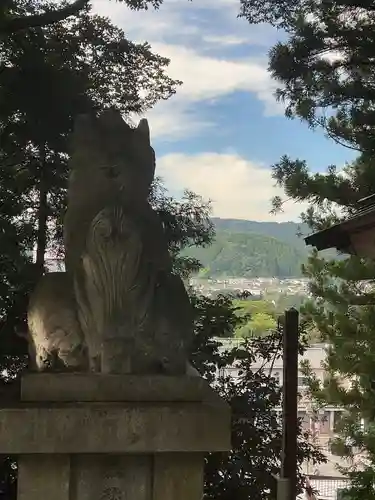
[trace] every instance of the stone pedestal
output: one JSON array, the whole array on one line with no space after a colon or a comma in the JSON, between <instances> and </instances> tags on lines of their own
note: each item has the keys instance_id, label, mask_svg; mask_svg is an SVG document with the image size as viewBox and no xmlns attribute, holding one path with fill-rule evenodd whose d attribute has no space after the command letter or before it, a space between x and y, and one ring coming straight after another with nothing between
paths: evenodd
<instances>
[{"instance_id":1,"label":"stone pedestal","mask_svg":"<svg viewBox=\"0 0 375 500\"><path fill-rule=\"evenodd\" d=\"M204 380L196 377L136 376L89 374L31 374L22 379L21 403L13 408L0 408L0 453L19 455L18 500L42 500L47 497L56 500L202 500L204 454L210 451L226 451L230 449L230 409L212 390Z\"/></svg>"}]
</instances>

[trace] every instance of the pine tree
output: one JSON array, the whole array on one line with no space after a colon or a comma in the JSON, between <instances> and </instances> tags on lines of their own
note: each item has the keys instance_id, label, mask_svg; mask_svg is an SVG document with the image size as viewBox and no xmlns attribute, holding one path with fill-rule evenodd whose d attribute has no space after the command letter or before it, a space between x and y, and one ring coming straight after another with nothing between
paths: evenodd
<instances>
[{"instance_id":1,"label":"pine tree","mask_svg":"<svg viewBox=\"0 0 375 500\"><path fill-rule=\"evenodd\" d=\"M266 0L251 1L243 0L242 14L251 22L269 21L287 31L287 40L276 45L270 52L270 68L280 85L277 96L287 103L286 115L291 118L300 118L312 127L320 127L334 140L360 152L357 159L340 171L333 165L327 166L326 173L312 173L304 160L292 159L285 155L273 167L273 176L279 186L283 187L288 198L309 203L309 207L301 217L314 230L325 228L352 214L359 199L375 192L374 146L374 74L375 64L373 54L374 38L371 34L375 26L375 2L341 0L319 2L314 0L277 0L271 3ZM374 374L375 370L374 340L375 298L373 288L375 276L375 266L372 260L343 256L334 259L324 258L314 251L304 269L305 275L310 278L310 288L313 298L303 309L304 319L320 332L321 339L330 344L327 362L327 378L322 385L311 376L311 388L318 404L332 404L344 409L344 415L337 430L336 449L354 459L361 452L365 458L360 466L355 466L355 460L344 470L350 480L349 498L359 500L375 499L375 412ZM273 200L275 210L282 210L283 200L278 198ZM346 378L353 380L350 386L344 386L341 381Z\"/></svg>"},{"instance_id":2,"label":"pine tree","mask_svg":"<svg viewBox=\"0 0 375 500\"><path fill-rule=\"evenodd\" d=\"M373 84L375 67L374 54L375 41L372 34L375 26L375 5L373 1L359 0L337 0L333 1L303 0L241 0L241 15L253 23L266 21L287 31L288 37L286 41L278 43L270 52L269 66L272 74L282 85L277 92L278 98L287 103L287 116L301 118L312 127L322 127L331 138L349 147L362 152L373 151L375 146L374 138L375 112L373 108L375 93Z\"/></svg>"}]
</instances>

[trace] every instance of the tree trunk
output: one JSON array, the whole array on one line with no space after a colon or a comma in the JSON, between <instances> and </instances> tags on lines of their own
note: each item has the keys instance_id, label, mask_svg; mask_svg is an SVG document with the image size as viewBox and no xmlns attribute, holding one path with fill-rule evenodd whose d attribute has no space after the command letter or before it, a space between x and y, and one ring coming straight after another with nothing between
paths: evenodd
<instances>
[{"instance_id":1,"label":"tree trunk","mask_svg":"<svg viewBox=\"0 0 375 500\"><path fill-rule=\"evenodd\" d=\"M45 261L45 256L47 244L47 233L48 211L48 202L47 198L48 192L48 186L46 176L46 170L45 159L46 155L44 143L40 148L40 165L39 188L38 213L37 220L38 227L37 232L36 264L36 266L40 275L42 275L44 271Z\"/></svg>"},{"instance_id":2,"label":"tree trunk","mask_svg":"<svg viewBox=\"0 0 375 500\"><path fill-rule=\"evenodd\" d=\"M0 24L0 39L13 34L21 30L38 27L42 27L62 21L71 16L77 16L82 9L87 5L89 0L76 0L71 4L69 4L58 9L49 10L39 14L13 17L9 16L6 19L6 11L5 6L0 7L0 13L3 17ZM2 2L5 0L0 0Z\"/></svg>"}]
</instances>

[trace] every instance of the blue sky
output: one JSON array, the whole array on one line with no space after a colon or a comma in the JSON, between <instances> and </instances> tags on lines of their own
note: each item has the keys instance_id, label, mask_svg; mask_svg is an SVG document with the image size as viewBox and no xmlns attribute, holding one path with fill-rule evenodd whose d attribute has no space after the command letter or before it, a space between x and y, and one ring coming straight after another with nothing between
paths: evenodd
<instances>
[{"instance_id":1,"label":"blue sky","mask_svg":"<svg viewBox=\"0 0 375 500\"><path fill-rule=\"evenodd\" d=\"M322 132L313 132L302 122L283 117L283 106L275 100L273 94L277 85L267 71L267 52L283 35L269 26L251 26L237 17L240 0L167 0L158 11L132 12L122 4L107 0L93 0L94 10L111 18L112 22L120 26L131 40L150 43L154 51L171 60L168 72L174 78L182 80L183 84L169 101L157 104L147 115L157 158L157 173L163 177L166 185L176 197L186 187L212 201L214 216L267 221L297 220L304 205L288 202L283 213L275 217L269 214L271 196L283 193L275 186L270 174L270 167L284 154L306 160L313 171L323 171L327 165L336 164L339 168L354 157L352 152L325 138Z\"/></svg>"}]
</instances>

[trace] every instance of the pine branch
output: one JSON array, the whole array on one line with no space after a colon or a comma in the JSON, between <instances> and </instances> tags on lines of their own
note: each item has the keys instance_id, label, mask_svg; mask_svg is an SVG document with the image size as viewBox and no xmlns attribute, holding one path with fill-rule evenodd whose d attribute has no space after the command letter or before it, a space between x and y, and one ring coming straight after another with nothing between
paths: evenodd
<instances>
[{"instance_id":1,"label":"pine branch","mask_svg":"<svg viewBox=\"0 0 375 500\"><path fill-rule=\"evenodd\" d=\"M80 11L88 4L89 0L76 0L71 4L60 9L48 11L42 14L16 17L7 19L0 28L0 35L9 35L18 31L31 28L49 25L63 20L70 16L75 15Z\"/></svg>"},{"instance_id":2,"label":"pine branch","mask_svg":"<svg viewBox=\"0 0 375 500\"><path fill-rule=\"evenodd\" d=\"M350 305L361 306L371 306L375 304L375 294L373 293L365 293L365 294L350 298Z\"/></svg>"}]
</instances>

